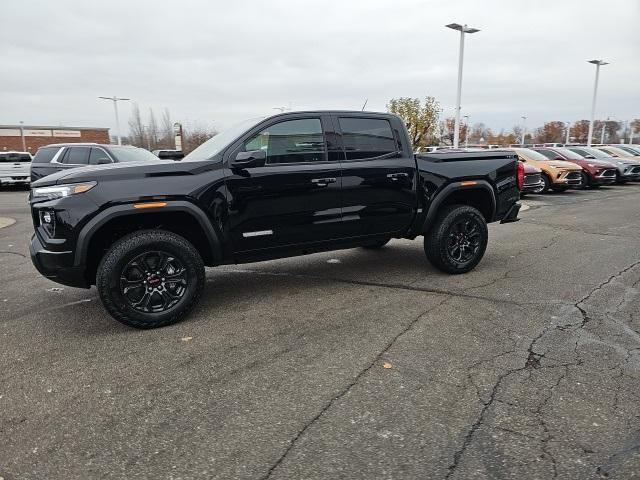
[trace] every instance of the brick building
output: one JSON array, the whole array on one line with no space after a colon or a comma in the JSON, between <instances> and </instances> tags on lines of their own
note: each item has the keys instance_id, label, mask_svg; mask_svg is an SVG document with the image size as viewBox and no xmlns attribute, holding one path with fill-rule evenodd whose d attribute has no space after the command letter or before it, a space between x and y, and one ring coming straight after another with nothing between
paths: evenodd
<instances>
[{"instance_id":1,"label":"brick building","mask_svg":"<svg viewBox=\"0 0 640 480\"><path fill-rule=\"evenodd\" d=\"M23 138L26 151L35 154L39 147L50 144L57 143L84 142L90 142L106 144L110 143L108 128L77 127L45 126L19 125L0 125L0 151L23 151Z\"/></svg>"}]
</instances>

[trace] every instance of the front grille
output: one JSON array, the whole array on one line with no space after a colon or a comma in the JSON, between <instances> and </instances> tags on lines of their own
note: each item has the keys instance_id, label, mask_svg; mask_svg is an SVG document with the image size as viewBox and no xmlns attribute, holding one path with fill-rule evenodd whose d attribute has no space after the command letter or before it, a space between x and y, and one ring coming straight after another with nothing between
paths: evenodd
<instances>
[{"instance_id":1,"label":"front grille","mask_svg":"<svg viewBox=\"0 0 640 480\"><path fill-rule=\"evenodd\" d=\"M566 178L569 180L580 180L581 178L581 173L579 172L571 172L567 174Z\"/></svg>"},{"instance_id":2,"label":"front grille","mask_svg":"<svg viewBox=\"0 0 640 480\"><path fill-rule=\"evenodd\" d=\"M524 186L536 185L540 183L541 178L541 174L537 173L533 174L530 174L525 176Z\"/></svg>"},{"instance_id":3,"label":"front grille","mask_svg":"<svg viewBox=\"0 0 640 480\"><path fill-rule=\"evenodd\" d=\"M601 173L601 176L604 177L615 177L616 175L616 173L614 169L609 169L611 170L606 170Z\"/></svg>"}]
</instances>

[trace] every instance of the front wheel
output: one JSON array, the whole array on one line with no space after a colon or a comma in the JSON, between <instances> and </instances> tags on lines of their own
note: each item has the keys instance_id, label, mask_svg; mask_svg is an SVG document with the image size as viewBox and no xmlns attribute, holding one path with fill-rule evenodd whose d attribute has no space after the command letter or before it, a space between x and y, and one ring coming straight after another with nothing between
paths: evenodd
<instances>
[{"instance_id":1,"label":"front wheel","mask_svg":"<svg viewBox=\"0 0 640 480\"><path fill-rule=\"evenodd\" d=\"M583 171L582 173L581 171L581 181L580 185L576 187L577 189L584 190L591 185L590 184L590 183L588 175Z\"/></svg>"},{"instance_id":2,"label":"front wheel","mask_svg":"<svg viewBox=\"0 0 640 480\"><path fill-rule=\"evenodd\" d=\"M452 205L444 208L424 239L424 249L428 259L436 268L447 273L458 274L465 273L473 269L481 260L485 252L488 241L488 230L485 218L476 208L465 205Z\"/></svg>"},{"instance_id":3,"label":"front wheel","mask_svg":"<svg viewBox=\"0 0 640 480\"><path fill-rule=\"evenodd\" d=\"M166 326L181 320L193 307L201 294L205 280L204 265L201 257L193 245L181 236L162 230L141 230L125 236L114 243L102 259L98 268L96 283L99 295L105 307L114 319L131 327L145 329Z\"/></svg>"}]
</instances>

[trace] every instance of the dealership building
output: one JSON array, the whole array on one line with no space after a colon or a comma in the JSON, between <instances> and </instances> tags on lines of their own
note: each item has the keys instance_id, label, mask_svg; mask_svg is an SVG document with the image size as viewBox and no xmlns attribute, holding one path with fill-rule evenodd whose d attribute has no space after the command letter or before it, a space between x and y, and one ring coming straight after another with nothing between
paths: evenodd
<instances>
[{"instance_id":1,"label":"dealership building","mask_svg":"<svg viewBox=\"0 0 640 480\"><path fill-rule=\"evenodd\" d=\"M25 151L35 154L38 149L42 146L55 143L88 142L106 144L110 143L108 128L77 127L53 126L13 125L0 125L0 151Z\"/></svg>"}]
</instances>

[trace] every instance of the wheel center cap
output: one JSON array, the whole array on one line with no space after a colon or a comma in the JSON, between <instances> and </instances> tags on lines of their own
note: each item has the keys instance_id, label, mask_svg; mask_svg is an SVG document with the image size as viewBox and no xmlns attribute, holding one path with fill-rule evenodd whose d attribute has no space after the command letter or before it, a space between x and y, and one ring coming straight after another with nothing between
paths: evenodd
<instances>
[{"instance_id":1,"label":"wheel center cap","mask_svg":"<svg viewBox=\"0 0 640 480\"><path fill-rule=\"evenodd\" d=\"M161 279L159 277L155 276L151 276L148 280L148 284L153 287L154 287L160 284L161 283Z\"/></svg>"}]
</instances>

